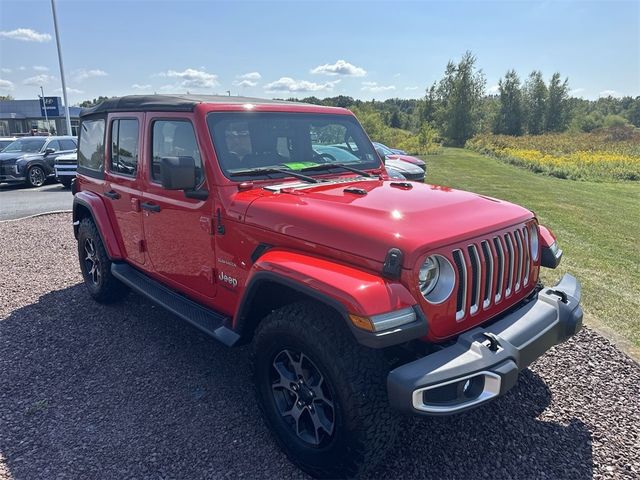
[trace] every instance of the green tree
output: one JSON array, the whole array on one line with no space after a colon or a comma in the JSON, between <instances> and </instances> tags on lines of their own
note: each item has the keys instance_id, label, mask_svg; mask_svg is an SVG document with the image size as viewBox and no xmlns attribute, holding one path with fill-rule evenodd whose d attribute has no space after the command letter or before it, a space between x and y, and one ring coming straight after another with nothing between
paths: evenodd
<instances>
[{"instance_id":1,"label":"green tree","mask_svg":"<svg viewBox=\"0 0 640 480\"><path fill-rule=\"evenodd\" d=\"M568 122L568 92L569 90L568 79L561 81L560 73L556 72L553 75L549 83L548 92L548 98L545 121L545 129L549 132L559 132L566 129Z\"/></svg>"},{"instance_id":2,"label":"green tree","mask_svg":"<svg viewBox=\"0 0 640 480\"><path fill-rule=\"evenodd\" d=\"M526 123L528 134L536 135L544 133L545 125L545 120L546 106L548 95L548 91L541 72L539 71L533 71L526 82L524 90L524 108L526 112Z\"/></svg>"},{"instance_id":3,"label":"green tree","mask_svg":"<svg viewBox=\"0 0 640 480\"><path fill-rule=\"evenodd\" d=\"M436 91L439 106L436 118L448 143L457 146L461 146L478 131L479 120L482 112L482 98L484 94L485 82L484 73L476 68L476 57L468 50L457 65L451 61L447 65L444 76L438 84Z\"/></svg>"},{"instance_id":4,"label":"green tree","mask_svg":"<svg viewBox=\"0 0 640 480\"><path fill-rule=\"evenodd\" d=\"M401 123L400 116L397 110L394 110L391 116L389 123L390 127L395 128L401 128L402 124Z\"/></svg>"},{"instance_id":5,"label":"green tree","mask_svg":"<svg viewBox=\"0 0 640 480\"><path fill-rule=\"evenodd\" d=\"M83 108L87 108L95 106L100 103L109 98L110 97L102 96L97 97L99 98L95 98L92 100L86 100L80 103L78 106Z\"/></svg>"},{"instance_id":6,"label":"green tree","mask_svg":"<svg viewBox=\"0 0 640 480\"><path fill-rule=\"evenodd\" d=\"M494 133L518 136L522 134L523 117L522 94L520 84L520 80L515 70L509 70L499 82L499 87L500 109L494 124Z\"/></svg>"}]
</instances>

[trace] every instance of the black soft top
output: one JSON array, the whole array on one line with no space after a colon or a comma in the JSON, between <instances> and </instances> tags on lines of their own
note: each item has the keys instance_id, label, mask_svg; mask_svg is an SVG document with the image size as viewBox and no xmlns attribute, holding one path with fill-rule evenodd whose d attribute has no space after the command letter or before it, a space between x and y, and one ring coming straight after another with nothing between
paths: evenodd
<instances>
[{"instance_id":1,"label":"black soft top","mask_svg":"<svg viewBox=\"0 0 640 480\"><path fill-rule=\"evenodd\" d=\"M134 95L110 98L93 107L82 110L80 117L104 113L112 112L157 111L177 111L182 112L193 111L196 105L203 103L232 104L243 104L247 103L258 104L296 104L296 102L291 102L280 100L272 100L234 96L204 95L184 95L177 94L173 95Z\"/></svg>"}]
</instances>

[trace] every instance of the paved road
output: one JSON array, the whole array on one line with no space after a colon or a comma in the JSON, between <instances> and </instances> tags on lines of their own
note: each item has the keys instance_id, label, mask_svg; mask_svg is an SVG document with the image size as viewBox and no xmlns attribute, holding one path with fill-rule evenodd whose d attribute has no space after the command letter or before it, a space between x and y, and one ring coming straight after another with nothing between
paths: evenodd
<instances>
[{"instance_id":1,"label":"paved road","mask_svg":"<svg viewBox=\"0 0 640 480\"><path fill-rule=\"evenodd\" d=\"M72 196L69 189L64 188L61 184L55 183L50 183L38 188L29 188L22 186L0 184L0 221L21 218L40 213L52 211L69 210L72 208Z\"/></svg>"}]
</instances>

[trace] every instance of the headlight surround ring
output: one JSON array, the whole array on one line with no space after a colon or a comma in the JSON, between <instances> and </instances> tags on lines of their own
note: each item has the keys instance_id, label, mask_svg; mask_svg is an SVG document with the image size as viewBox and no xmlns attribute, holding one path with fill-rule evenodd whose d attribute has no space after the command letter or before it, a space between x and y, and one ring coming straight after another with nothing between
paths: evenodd
<instances>
[{"instance_id":1,"label":"headlight surround ring","mask_svg":"<svg viewBox=\"0 0 640 480\"><path fill-rule=\"evenodd\" d=\"M455 285L455 271L450 261L445 257L438 254L427 256L421 266L418 275L418 288L423 296L429 303L436 304L442 303L448 299L452 293Z\"/></svg>"}]
</instances>

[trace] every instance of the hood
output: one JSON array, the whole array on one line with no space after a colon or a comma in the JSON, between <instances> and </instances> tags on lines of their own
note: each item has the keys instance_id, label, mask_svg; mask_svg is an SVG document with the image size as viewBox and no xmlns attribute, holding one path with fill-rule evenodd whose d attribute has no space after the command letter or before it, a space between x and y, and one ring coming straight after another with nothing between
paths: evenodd
<instances>
[{"instance_id":1,"label":"hood","mask_svg":"<svg viewBox=\"0 0 640 480\"><path fill-rule=\"evenodd\" d=\"M4 164L13 163L19 160L35 158L39 158L42 156L39 154L20 152L8 152L6 153L0 153L0 165Z\"/></svg>"},{"instance_id":2,"label":"hood","mask_svg":"<svg viewBox=\"0 0 640 480\"><path fill-rule=\"evenodd\" d=\"M401 161L419 166L424 166L425 162L421 159L416 157L404 154L395 154L393 155L389 155L388 154L387 159L392 159Z\"/></svg>"},{"instance_id":3,"label":"hood","mask_svg":"<svg viewBox=\"0 0 640 480\"><path fill-rule=\"evenodd\" d=\"M394 168L396 170L402 173L417 174L422 174L425 172L418 165L414 164L404 161L395 158L387 157L385 161L385 166Z\"/></svg>"},{"instance_id":4,"label":"hood","mask_svg":"<svg viewBox=\"0 0 640 480\"><path fill-rule=\"evenodd\" d=\"M400 248L404 254L404 268L411 268L419 258L429 250L506 227L533 217L531 212L517 205L468 192L438 186L416 183L407 188L392 180L366 179L361 177L345 184L344 178L323 185L292 183L266 189L237 193L236 201L245 195L252 199L246 211L245 222L317 245L322 245L377 261L382 262L390 248ZM367 194L349 193L345 188L359 189Z\"/></svg>"}]
</instances>

